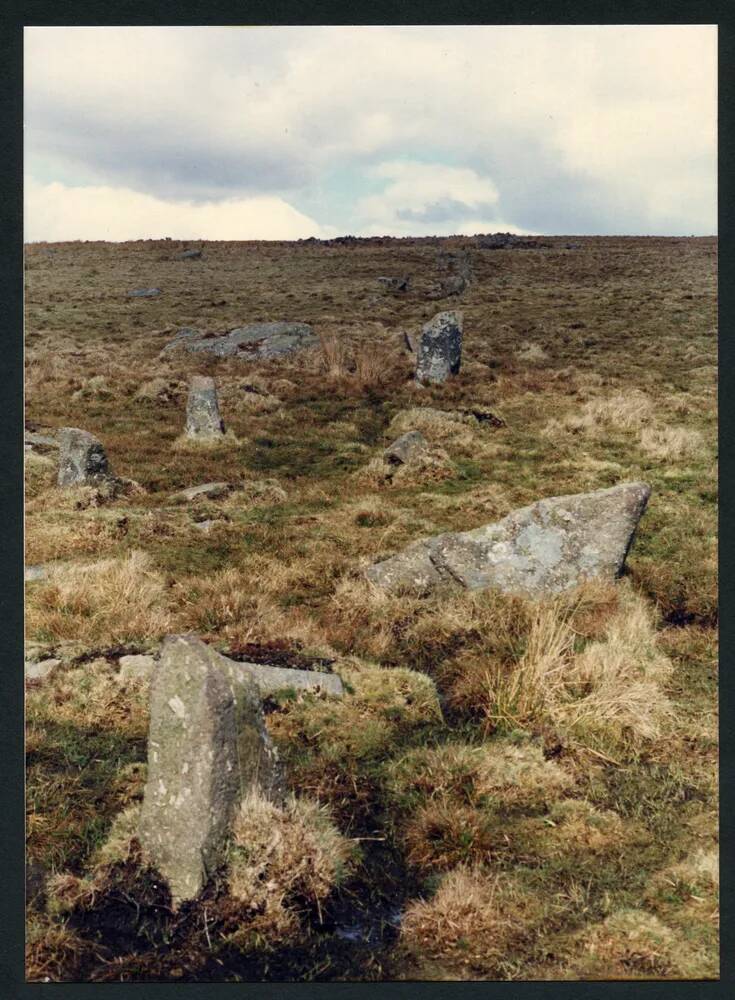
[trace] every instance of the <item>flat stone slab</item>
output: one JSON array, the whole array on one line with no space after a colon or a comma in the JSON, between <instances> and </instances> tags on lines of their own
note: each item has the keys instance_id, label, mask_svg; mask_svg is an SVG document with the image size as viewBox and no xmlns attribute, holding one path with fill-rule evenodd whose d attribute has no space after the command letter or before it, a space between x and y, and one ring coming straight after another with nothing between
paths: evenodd
<instances>
[{"instance_id":1,"label":"flat stone slab","mask_svg":"<svg viewBox=\"0 0 735 1000\"><path fill-rule=\"evenodd\" d=\"M187 249L177 255L177 260L189 260L200 259L202 256L202 250L198 249Z\"/></svg>"},{"instance_id":2,"label":"flat stone slab","mask_svg":"<svg viewBox=\"0 0 735 1000\"><path fill-rule=\"evenodd\" d=\"M489 588L536 597L558 593L590 579L615 580L621 573L639 521L648 503L651 488L643 483L630 483L585 494L548 498L512 512L499 522L462 533L446 533L415 542L397 555L375 564L365 572L369 580L385 590L426 593L441 585L472 590Z\"/></svg>"},{"instance_id":3,"label":"flat stone slab","mask_svg":"<svg viewBox=\"0 0 735 1000\"><path fill-rule=\"evenodd\" d=\"M343 697L344 687L340 676L336 674L244 662L231 661L235 670L240 669L250 677L259 690L261 697L265 697L278 691L290 689L319 693L336 697Z\"/></svg>"},{"instance_id":4,"label":"flat stone slab","mask_svg":"<svg viewBox=\"0 0 735 1000\"><path fill-rule=\"evenodd\" d=\"M33 447L59 448L59 442L56 438L49 435L28 431L24 431L24 443Z\"/></svg>"},{"instance_id":5,"label":"flat stone slab","mask_svg":"<svg viewBox=\"0 0 735 1000\"><path fill-rule=\"evenodd\" d=\"M145 298L149 298L156 297L161 294L161 288L141 288L139 289L132 290L127 293L128 297Z\"/></svg>"},{"instance_id":6,"label":"flat stone slab","mask_svg":"<svg viewBox=\"0 0 735 1000\"><path fill-rule=\"evenodd\" d=\"M164 348L162 353L180 349L190 353L202 353L220 357L240 357L244 359L268 359L275 358L318 345L319 342L310 325L303 323L279 322L264 322L244 325L219 336L207 336L191 328L181 328L173 341Z\"/></svg>"},{"instance_id":7,"label":"flat stone slab","mask_svg":"<svg viewBox=\"0 0 735 1000\"><path fill-rule=\"evenodd\" d=\"M172 495L171 500L178 503L191 502L200 499L218 499L222 498L231 492L234 488L230 483L224 482L213 482L187 488Z\"/></svg>"},{"instance_id":8,"label":"flat stone slab","mask_svg":"<svg viewBox=\"0 0 735 1000\"><path fill-rule=\"evenodd\" d=\"M25 566L24 571L24 582L36 582L45 579L48 574L47 567L41 564L39 565L35 565Z\"/></svg>"}]
</instances>

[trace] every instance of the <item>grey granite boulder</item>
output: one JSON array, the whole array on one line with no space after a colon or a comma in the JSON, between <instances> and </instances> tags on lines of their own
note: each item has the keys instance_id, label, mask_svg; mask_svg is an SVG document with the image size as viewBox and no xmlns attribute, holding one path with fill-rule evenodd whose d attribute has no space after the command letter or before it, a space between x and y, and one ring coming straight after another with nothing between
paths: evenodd
<instances>
[{"instance_id":1,"label":"grey granite boulder","mask_svg":"<svg viewBox=\"0 0 735 1000\"><path fill-rule=\"evenodd\" d=\"M192 377L189 388L185 434L188 438L208 439L220 437L225 433L224 423L220 415L215 381L212 377L197 375Z\"/></svg>"},{"instance_id":2,"label":"grey granite boulder","mask_svg":"<svg viewBox=\"0 0 735 1000\"><path fill-rule=\"evenodd\" d=\"M140 288L128 292L128 297L143 298L149 298L156 297L161 294L161 288Z\"/></svg>"},{"instance_id":3,"label":"grey granite boulder","mask_svg":"<svg viewBox=\"0 0 735 1000\"><path fill-rule=\"evenodd\" d=\"M177 260L189 260L200 259L202 256L202 249L187 249L177 255Z\"/></svg>"},{"instance_id":4,"label":"grey granite boulder","mask_svg":"<svg viewBox=\"0 0 735 1000\"><path fill-rule=\"evenodd\" d=\"M308 324L284 322L263 322L249 324L233 329L227 333L213 336L203 334L191 328L183 328L179 330L174 340L165 346L162 353L180 349L190 353L203 353L223 358L230 357L239 357L245 360L266 360L278 357L319 344L318 338Z\"/></svg>"},{"instance_id":5,"label":"grey granite boulder","mask_svg":"<svg viewBox=\"0 0 735 1000\"><path fill-rule=\"evenodd\" d=\"M489 588L536 597L553 594L575 586L587 579L614 580L621 573L639 521L647 505L650 489L645 483L630 483L585 494L548 498L512 512L499 522L462 533L446 533L413 543L402 552L369 568L366 577L385 590L425 593L441 585L472 590Z\"/></svg>"},{"instance_id":6,"label":"grey granite boulder","mask_svg":"<svg viewBox=\"0 0 735 1000\"><path fill-rule=\"evenodd\" d=\"M442 383L450 376L459 372L461 360L462 338L462 314L455 311L440 312L423 327L422 334L417 351L416 378L418 382Z\"/></svg>"},{"instance_id":7,"label":"grey granite boulder","mask_svg":"<svg viewBox=\"0 0 735 1000\"><path fill-rule=\"evenodd\" d=\"M263 721L258 688L247 673L193 636L176 635L165 638L159 666L152 675L147 779L139 826L140 840L170 888L174 905L197 896L213 872L222 864L230 824L240 800L254 789L273 801L282 802L283 795L277 757Z\"/></svg>"},{"instance_id":8,"label":"grey granite boulder","mask_svg":"<svg viewBox=\"0 0 735 1000\"><path fill-rule=\"evenodd\" d=\"M106 479L111 478L107 456L101 443L89 432L77 428L65 427L60 429L58 434L59 452L58 485L63 487L84 484L97 484Z\"/></svg>"},{"instance_id":9,"label":"grey granite boulder","mask_svg":"<svg viewBox=\"0 0 735 1000\"><path fill-rule=\"evenodd\" d=\"M429 447L427 440L419 431L409 431L398 438L384 451L383 456L385 460L391 464L400 465L407 463L428 451Z\"/></svg>"}]
</instances>

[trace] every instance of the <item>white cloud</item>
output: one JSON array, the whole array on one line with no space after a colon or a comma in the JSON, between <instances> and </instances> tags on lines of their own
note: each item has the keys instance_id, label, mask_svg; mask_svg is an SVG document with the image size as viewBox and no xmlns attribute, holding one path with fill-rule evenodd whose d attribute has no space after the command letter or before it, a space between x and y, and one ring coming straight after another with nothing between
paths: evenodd
<instances>
[{"instance_id":1,"label":"white cloud","mask_svg":"<svg viewBox=\"0 0 735 1000\"><path fill-rule=\"evenodd\" d=\"M168 201L127 189L102 186L70 187L57 182L43 185L30 181L25 186L25 238L27 242L43 240L51 242L77 239L119 241L150 238L160 238L233 240L254 239L294 239L312 236L324 237L335 234L334 230L319 225L280 198L269 196L200 203Z\"/></svg>"},{"instance_id":2,"label":"white cloud","mask_svg":"<svg viewBox=\"0 0 735 1000\"><path fill-rule=\"evenodd\" d=\"M296 202L319 188L326 193L317 213L321 221L337 222L326 179L336 170L354 172L356 202L373 195L357 187L362 172L397 159L456 165L495 185L499 213L530 229L546 229L539 219L578 220L578 231L614 232L621 220L629 232L714 232L716 224L716 26L698 25L546 26L318 27L282 28L26 28L26 130L28 165L55 164L56 176L149 192L165 199L213 200L266 194ZM338 220L343 231L358 226L358 218Z\"/></svg>"},{"instance_id":3,"label":"white cloud","mask_svg":"<svg viewBox=\"0 0 735 1000\"><path fill-rule=\"evenodd\" d=\"M357 231L363 235L410 235L438 235L486 232L505 226L515 232L522 231L498 221L493 209L499 198L497 188L490 178L480 176L472 169L441 164L432 164L413 161L387 161L371 169L370 175L388 182L381 193L364 197L357 202L355 210L359 220Z\"/></svg>"}]
</instances>

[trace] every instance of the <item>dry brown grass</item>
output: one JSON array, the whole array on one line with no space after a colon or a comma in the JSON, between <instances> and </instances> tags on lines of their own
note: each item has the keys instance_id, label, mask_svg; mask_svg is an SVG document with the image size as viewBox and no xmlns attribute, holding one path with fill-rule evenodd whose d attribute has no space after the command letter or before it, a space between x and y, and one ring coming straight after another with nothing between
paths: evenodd
<instances>
[{"instance_id":1,"label":"dry brown grass","mask_svg":"<svg viewBox=\"0 0 735 1000\"><path fill-rule=\"evenodd\" d=\"M604 639L590 643L579 653L573 653L574 633L555 605L538 607L532 623L527 647L516 667L509 672L488 671L486 679L485 714L493 728L499 724L527 726L535 719L545 719L570 738L583 744L598 737L616 742L622 739L649 740L657 738L673 712L663 687L671 672L671 663L657 647L654 618L644 601L629 588L621 589L621 606L606 627Z\"/></svg>"},{"instance_id":2,"label":"dry brown grass","mask_svg":"<svg viewBox=\"0 0 735 1000\"><path fill-rule=\"evenodd\" d=\"M401 940L417 963L420 978L443 979L506 978L506 969L514 953L542 918L544 905L521 891L512 876L504 874L495 876L465 867L458 867L444 877L437 892L430 900L413 902L405 912L401 928Z\"/></svg>"},{"instance_id":3,"label":"dry brown grass","mask_svg":"<svg viewBox=\"0 0 735 1000\"><path fill-rule=\"evenodd\" d=\"M232 841L229 850L228 884L230 893L253 917L228 936L228 941L240 947L263 945L274 947L299 926L298 909L307 906L319 906L334 888L344 880L355 852L355 845L340 834L324 807L313 801L291 798L284 807L278 807L256 794L251 794L243 802L233 824Z\"/></svg>"},{"instance_id":4,"label":"dry brown grass","mask_svg":"<svg viewBox=\"0 0 735 1000\"><path fill-rule=\"evenodd\" d=\"M72 639L89 646L140 641L161 637L171 626L164 579L155 569L151 557L143 551L133 551L123 558L103 560L97 563L51 567L47 577L29 592L26 609L26 626L28 636L37 638Z\"/></svg>"}]
</instances>

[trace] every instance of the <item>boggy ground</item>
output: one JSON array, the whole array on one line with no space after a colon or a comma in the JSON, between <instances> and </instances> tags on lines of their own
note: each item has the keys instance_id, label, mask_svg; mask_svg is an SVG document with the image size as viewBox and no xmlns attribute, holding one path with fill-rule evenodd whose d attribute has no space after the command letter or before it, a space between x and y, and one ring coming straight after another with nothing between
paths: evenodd
<instances>
[{"instance_id":1,"label":"boggy ground","mask_svg":"<svg viewBox=\"0 0 735 1000\"><path fill-rule=\"evenodd\" d=\"M33 980L459 979L706 978L718 975L717 929L716 476L716 239L573 238L559 238L550 249L482 251L470 239L362 242L352 245L208 242L199 261L175 261L176 241L31 245L26 251L26 415L29 428L80 426L102 439L116 474L137 480L143 490L111 500L91 489L57 490L53 452L27 456L27 563L53 564L47 579L27 584L27 640L63 660L50 677L27 691L28 856L35 882L46 886L29 904L27 976ZM268 721L296 797L286 811L261 816L274 838L262 844L244 816L227 865L202 899L175 915L132 835L145 775L147 714L145 682L119 679L118 656L151 648L172 631L193 631L222 650L331 661L350 686L342 702L285 696L269 705ZM620 586L592 586L543 605L489 593L413 598L380 596L361 581L360 568L423 534L475 527L541 497L600 488L631 479L651 483L653 494ZM158 353L181 325L216 331L271 318L307 321L321 334L319 350L262 364ZM462 374L441 388L415 388L404 338L440 309L457 307L465 314ZM219 449L181 449L186 379L196 372L216 375L229 438ZM470 248L475 280L458 300L429 301L440 249ZM422 464L390 477L381 448L410 426L423 430L434 450ZM175 505L174 491L215 479L243 487L222 500ZM375 278L409 273L414 280L408 293L383 294ZM160 286L158 299L127 298L128 289ZM504 426L465 415L480 406L501 418ZM466 414L452 418L408 411L427 407Z\"/></svg>"}]
</instances>

